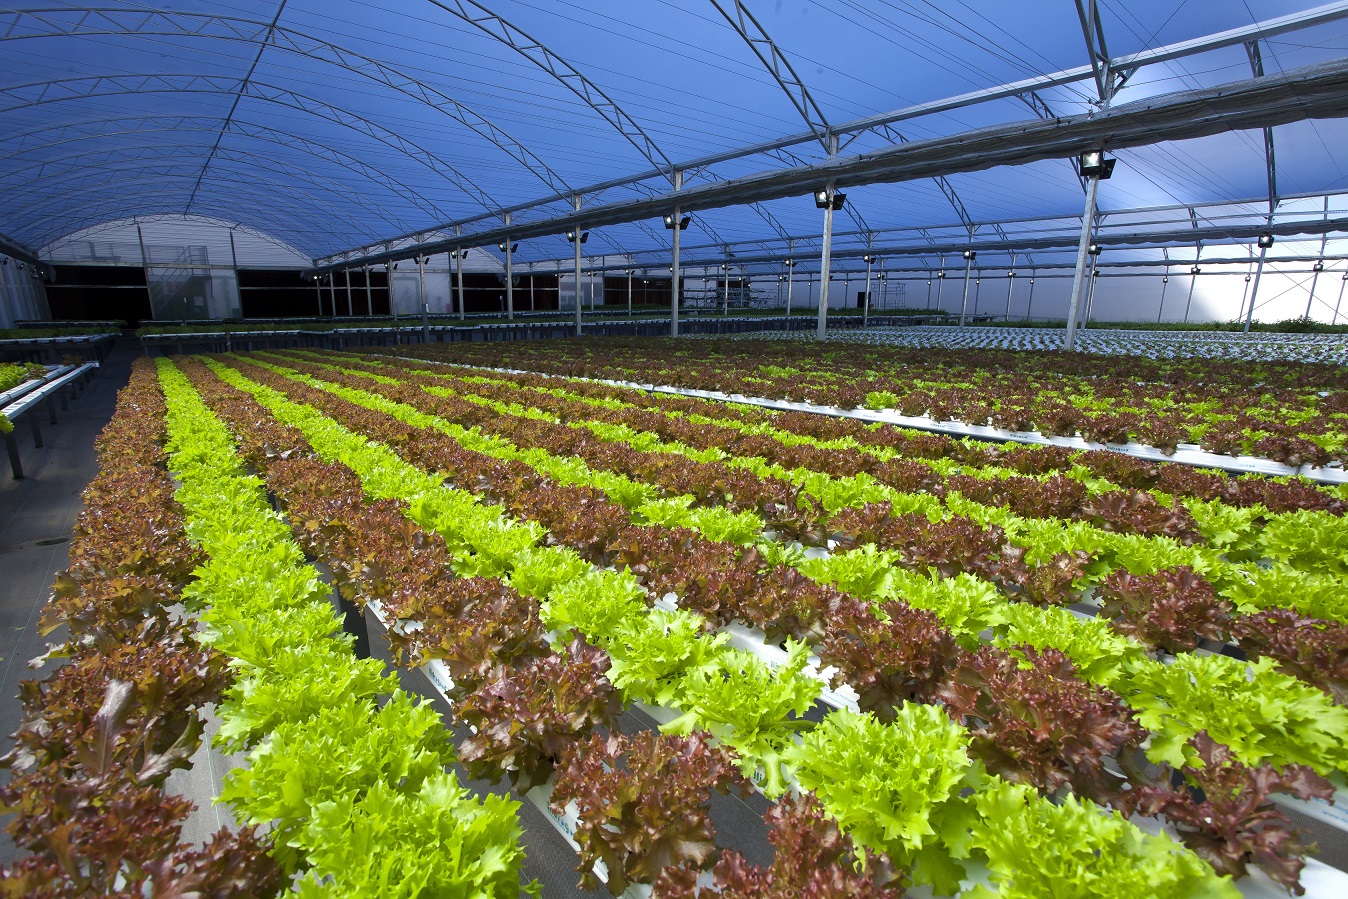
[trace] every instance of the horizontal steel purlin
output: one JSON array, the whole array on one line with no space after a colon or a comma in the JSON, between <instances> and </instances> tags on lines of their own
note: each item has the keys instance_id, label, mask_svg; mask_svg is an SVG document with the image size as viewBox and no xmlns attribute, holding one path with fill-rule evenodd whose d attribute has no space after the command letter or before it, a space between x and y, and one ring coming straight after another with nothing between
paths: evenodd
<instances>
[{"instance_id":1,"label":"horizontal steel purlin","mask_svg":"<svg viewBox=\"0 0 1348 899\"><path fill-rule=\"evenodd\" d=\"M694 211L809 194L820 184L833 180L841 186L896 182L1069 157L1102 144L1114 150L1310 119L1348 117L1348 58L1265 77L1145 99L1098 112L1050 120L1035 119L901 145L804 167L774 170L732 180L579 211L543 220L408 246L392 253L386 251L322 259L318 272L464 247L557 234L571 227L591 228L659 217L676 205Z\"/></svg>"}]
</instances>

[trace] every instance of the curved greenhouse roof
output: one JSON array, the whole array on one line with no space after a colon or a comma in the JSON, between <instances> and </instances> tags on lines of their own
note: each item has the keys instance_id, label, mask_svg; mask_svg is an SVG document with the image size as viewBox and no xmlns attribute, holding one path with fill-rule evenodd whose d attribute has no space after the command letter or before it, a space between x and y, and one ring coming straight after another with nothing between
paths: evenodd
<instances>
[{"instance_id":1,"label":"curved greenhouse roof","mask_svg":"<svg viewBox=\"0 0 1348 899\"><path fill-rule=\"evenodd\" d=\"M627 254L617 266L667 261L669 237L658 219L676 205L694 217L683 243L690 263L729 255L769 269L787 256L817 254L821 220L808 194L835 176L848 201L836 221L835 254L845 260L881 248L894 268L933 269L974 243L1000 260L1071 264L1082 214L1083 185L1073 164L1078 151L1102 144L1118 156L1117 172L1100 187L1100 239L1120 248L1117 259L1142 264L1170 261L1169 247L1240 244L1205 256L1243 258L1262 229L1302 238L1279 249L1313 258L1336 254L1324 237L1342 224L1348 138L1348 2L1320 6L1256 0L1235 3L1087 2L733 2L729 0L409 2L205 1L159 4L29 4L0 14L0 185L6 197L0 230L11 249L37 253L84 229L139 216L201 216L244 224L333 267L522 236L517 262L568 258L567 222L595 228L586 253Z\"/></svg>"}]
</instances>

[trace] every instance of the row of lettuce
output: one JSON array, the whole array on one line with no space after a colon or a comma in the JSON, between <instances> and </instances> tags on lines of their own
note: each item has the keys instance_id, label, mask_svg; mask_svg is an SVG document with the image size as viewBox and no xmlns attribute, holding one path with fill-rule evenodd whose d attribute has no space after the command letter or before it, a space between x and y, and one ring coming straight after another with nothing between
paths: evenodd
<instances>
[{"instance_id":1,"label":"row of lettuce","mask_svg":"<svg viewBox=\"0 0 1348 899\"><path fill-rule=\"evenodd\" d=\"M268 842L249 826L237 832L222 829L203 846L194 846L181 835L193 805L164 789L171 772L187 767L201 743L208 708L220 702L235 680L226 656L196 640L194 625L175 611L204 556L190 538L184 510L174 499L175 487L165 467L165 404L151 363L140 360L118 398L115 413L95 443L100 471L86 488L70 551L70 567L60 575L38 622L42 635L63 634L41 662L52 669L44 678L21 684L23 713L12 750L1 762L10 774L0 799L10 816L5 829L25 856L0 870L0 895L34 897L157 895L271 896L284 887L284 872L267 854Z\"/></svg>"},{"instance_id":2,"label":"row of lettuce","mask_svg":"<svg viewBox=\"0 0 1348 899\"><path fill-rule=\"evenodd\" d=\"M464 574L507 578L520 594L540 598L542 622L555 633L574 627L611 656L610 679L624 697L674 707L669 732L708 733L738 754L742 774L756 777L771 795L791 785L806 786L863 846L884 851L917 878L953 889L963 860L971 855L992 867L994 883L1009 896L1033 883L1039 866L1015 867L993 847L998 836L978 827L974 796L997 795L1007 810L1013 792L1027 811L998 821L1000 834L1054 828L1102 819L1088 794L1131 792L1165 816L1218 868L1238 873L1253 860L1292 884L1300 867L1291 833L1266 801L1271 790L1326 796L1327 785L1294 763L1252 769L1206 735L1190 730L1166 751L1177 752L1190 783L1202 779L1208 798L1165 787L1171 770L1135 766L1126 789L1103 773L1111 761L1139 759L1144 734L1109 690L1080 682L1063 654L1012 644L968 650L946 635L916 649L953 647L955 658L930 684L917 683L912 658L889 658L916 623L934 624L928 614L893 601L876 613L869 604L833 590L813 611L806 630L827 628L827 606L851 615L857 631L873 641L872 713L831 712L816 729L800 717L821 691L819 681L804 674L806 651L794 648L777 667L725 645L725 635L704 633L713 620L692 612L648 609L660 569L683 559L718 558L721 548L686 528L633 524L631 514L592 488L558 484L477 436L475 451L451 438L449 423L436 435L431 416L404 407L402 418L423 418L416 426L370 409L276 372L236 360L218 374L253 394L277 415L302 428L334 419L395 449L417 468L461 484L498 506L455 507L445 516L431 499L464 495L452 488L407 488L353 461L368 445L358 439L345 449L370 493L407 500L410 516L450 537L455 569ZM930 730L913 722L924 716L957 736L975 774L956 777L915 806L904 735ZM538 701L513 688L492 701L513 720L538 720ZM496 733L501 774L511 770L534 727ZM1040 733L1013 713L1032 696L1059 697L1057 709L1044 702L1035 711L1057 719ZM497 612L491 630L502 643L527 624L527 616ZM416 659L453 658L465 648L440 634ZM1166 863L1164 876L1151 864L1141 876L1183 891L1194 887ZM1072 740L1083 711L1111 721L1088 739ZM1065 789L1088 795L1080 804L1054 805L1039 798ZM1006 760L1048 738L1048 750L1026 766ZM1102 853L1097 839L1078 836L1058 843ZM1239 824L1236 806L1252 802L1262 816ZM1048 820L1070 806L1086 816L1052 824ZM956 721L935 705L909 705L904 698L939 699ZM1104 733L1115 742L1092 753L1086 746ZM532 753L555 762L553 739ZM953 823L922 836L948 812ZM459 427L458 437L472 446L476 438ZM929 751L918 768L936 770ZM1105 856L1115 857L1125 826ZM1119 874L1117 883L1147 888ZM840 645L847 629L837 628L832 635ZM733 547L732 565L746 556ZM791 580L785 565L772 572Z\"/></svg>"},{"instance_id":3,"label":"row of lettuce","mask_svg":"<svg viewBox=\"0 0 1348 899\"><path fill-rule=\"evenodd\" d=\"M1122 640L1108 641L1110 653L1123 647L1122 660L1192 651L1216 641L1235 640L1236 648L1342 700L1348 671L1348 637L1342 557L1330 539L1323 550L1296 543L1310 531L1348 539L1348 521L1324 511L1264 515L1258 534L1228 533L1217 546L1184 546L1162 538L1098 531L1045 518L1035 524L1055 526L1081 541L1050 555L1063 537L1043 527L1009 540L1020 529L1003 515L1001 524L982 524L1001 510L974 508L947 495L944 506L931 495L889 495L884 502L837 509L837 493L820 473L798 479L802 493L815 489L829 505L812 517L762 488L757 498L743 479L732 485L738 495L695 507L710 491L730 489L731 480L718 462L693 462L672 474L664 455L727 458L722 450L695 451L680 443L664 444L627 426L586 422L584 406L549 406L547 411L472 395L460 379L455 393L438 386L453 376L404 374L410 384L386 376L394 370L344 358L340 368L306 359L286 363L353 386L317 381L358 403L396 413L398 399L418 422L434 411L498 438L495 445L573 482L596 487L643 519L691 527L720 540L752 546L818 580L844 583L849 590L878 600L901 597L935 609L963 637L1012 620L1095 635L1105 621ZM786 515L816 534L832 534L859 548L820 560L789 553L763 535L781 531ZM1080 599L1083 584L1098 592L1098 622L1081 622L1024 605L1051 607ZM921 505L918 513L897 514L894 499ZM764 461L739 455L730 465L769 467ZM1212 667L1235 668L1230 660L1207 662ZM646 489L657 481L667 488L663 494ZM1231 549L1236 540L1247 544L1243 555ZM278 372L295 372L258 359ZM1295 556L1282 552L1295 544Z\"/></svg>"},{"instance_id":4,"label":"row of lettuce","mask_svg":"<svg viewBox=\"0 0 1348 899\"><path fill-rule=\"evenodd\" d=\"M1180 443L1195 443L1214 453L1256 455L1292 465L1342 463L1348 458L1348 391L1342 389L1343 367L1329 364L1143 358L1002 350L875 347L744 340L652 341L618 338L595 338L558 345L479 343L416 348L410 352L425 358L577 376L614 379L850 408L893 409L903 414L1054 435L1077 436L1103 443L1137 442L1171 451Z\"/></svg>"}]
</instances>

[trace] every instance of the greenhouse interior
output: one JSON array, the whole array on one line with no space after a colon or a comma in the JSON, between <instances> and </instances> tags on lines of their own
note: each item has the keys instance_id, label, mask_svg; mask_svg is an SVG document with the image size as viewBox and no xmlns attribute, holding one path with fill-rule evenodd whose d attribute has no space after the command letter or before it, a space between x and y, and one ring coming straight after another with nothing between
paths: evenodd
<instances>
[{"instance_id":1,"label":"greenhouse interior","mask_svg":"<svg viewBox=\"0 0 1348 899\"><path fill-rule=\"evenodd\" d=\"M835 899L1348 898L1348 25L1348 1L970 0L173 0L152 6L34 1L0 10L0 791L0 897Z\"/></svg>"}]
</instances>

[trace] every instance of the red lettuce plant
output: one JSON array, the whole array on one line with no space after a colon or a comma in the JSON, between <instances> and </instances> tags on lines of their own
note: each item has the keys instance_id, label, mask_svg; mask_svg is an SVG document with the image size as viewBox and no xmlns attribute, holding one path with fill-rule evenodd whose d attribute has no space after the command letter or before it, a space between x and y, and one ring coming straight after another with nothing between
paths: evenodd
<instances>
[{"instance_id":1,"label":"red lettuce plant","mask_svg":"<svg viewBox=\"0 0 1348 899\"><path fill-rule=\"evenodd\" d=\"M1013 782L1031 784L1043 793L1053 793L1067 786L1079 795L1107 804L1116 794L1122 780L1109 772L1105 762L1138 747L1146 735L1122 699L1112 692L1079 679L1070 661L1059 650L1020 646L1009 653L989 646L967 654L940 695L951 717L963 723L972 732L971 751L983 761L989 771Z\"/></svg>"},{"instance_id":2,"label":"red lettuce plant","mask_svg":"<svg viewBox=\"0 0 1348 899\"><path fill-rule=\"evenodd\" d=\"M592 890L599 884L592 867L601 860L607 868L609 893L619 896L631 882L652 883L668 865L702 869L718 854L707 809L711 792L735 789L745 796L751 789L728 750L712 746L702 733L680 738L646 731L634 735L593 736L590 740L573 743L564 754L552 795L551 808L560 815L573 802L580 816L575 838L581 849L581 886Z\"/></svg>"},{"instance_id":3,"label":"red lettuce plant","mask_svg":"<svg viewBox=\"0 0 1348 899\"><path fill-rule=\"evenodd\" d=\"M711 884L698 888L698 870L687 867L666 867L654 884L652 899L835 899L899 899L904 893L900 879L886 857L873 852L859 853L850 837L842 832L833 818L827 817L819 800L809 793L777 802L764 816L775 851L773 864L765 868L752 865L741 854L726 853L715 866Z\"/></svg>"},{"instance_id":4,"label":"red lettuce plant","mask_svg":"<svg viewBox=\"0 0 1348 899\"><path fill-rule=\"evenodd\" d=\"M1291 609L1275 608L1236 617L1232 623L1231 634L1240 647L1253 656L1268 656L1276 659L1281 670L1331 694L1340 705L1348 704L1348 625L1307 617Z\"/></svg>"},{"instance_id":5,"label":"red lettuce plant","mask_svg":"<svg viewBox=\"0 0 1348 899\"><path fill-rule=\"evenodd\" d=\"M959 657L959 648L953 636L931 612L912 608L902 602L888 602L881 607L878 614L867 605L855 602L840 605L830 616L830 629L819 648L820 664L837 668L832 685L850 684L858 693L861 710L873 712L880 721L887 723L894 719L896 708L906 701L932 702Z\"/></svg>"},{"instance_id":6,"label":"red lettuce plant","mask_svg":"<svg viewBox=\"0 0 1348 899\"><path fill-rule=\"evenodd\" d=\"M620 708L620 699L606 675L611 663L606 652L586 644L576 632L563 653L532 659L521 665L495 668L494 676L455 705L455 716L476 731L459 746L459 757L472 776L494 781L509 775L513 787L520 795L547 780L564 751L582 736L610 724Z\"/></svg>"},{"instance_id":7,"label":"red lettuce plant","mask_svg":"<svg viewBox=\"0 0 1348 899\"><path fill-rule=\"evenodd\" d=\"M1151 647L1174 654L1195 649L1202 639L1224 641L1229 632L1231 605L1217 596L1211 584L1186 565L1141 576L1118 570L1100 584L1104 615L1114 619L1114 629Z\"/></svg>"},{"instance_id":8,"label":"red lettuce plant","mask_svg":"<svg viewBox=\"0 0 1348 899\"><path fill-rule=\"evenodd\" d=\"M1304 765L1288 765L1279 770L1270 766L1250 767L1233 758L1228 747L1215 742L1202 730L1189 741L1203 764L1182 769L1190 785L1180 789L1164 786L1145 786L1129 795L1128 810L1151 815L1162 815L1174 825L1185 843L1220 873L1242 878L1250 864L1256 865L1296 895L1305 893L1299 882L1305 853L1315 850L1296 832L1287 816L1270 800L1274 794L1287 794L1303 799L1333 797L1333 785Z\"/></svg>"}]
</instances>

